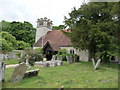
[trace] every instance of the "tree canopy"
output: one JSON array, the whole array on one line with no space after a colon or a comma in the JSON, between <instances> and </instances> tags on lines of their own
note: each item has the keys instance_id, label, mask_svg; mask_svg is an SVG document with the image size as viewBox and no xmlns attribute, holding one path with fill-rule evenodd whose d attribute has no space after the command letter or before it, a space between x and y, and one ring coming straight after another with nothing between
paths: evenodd
<instances>
[{"instance_id":1,"label":"tree canopy","mask_svg":"<svg viewBox=\"0 0 120 90\"><path fill-rule=\"evenodd\" d=\"M0 39L1 45L0 50L1 50L5 52L9 52L13 50L17 49L17 43L16 38L7 32L1 32L0 34L1 38Z\"/></svg>"},{"instance_id":2,"label":"tree canopy","mask_svg":"<svg viewBox=\"0 0 120 90\"><path fill-rule=\"evenodd\" d=\"M53 25L52 30L60 30L65 28L65 26L64 25L60 25L58 26L54 26Z\"/></svg>"},{"instance_id":3,"label":"tree canopy","mask_svg":"<svg viewBox=\"0 0 120 90\"><path fill-rule=\"evenodd\" d=\"M110 60L108 60L111 56L115 56L119 53L117 51L120 47L120 43L118 43L118 40L120 40L120 31L118 27L118 24L120 20L119 17L120 17L118 12L120 9L118 9L120 4L118 2L112 3L114 2L101 2L93 3L95 2L91 2L87 4L83 4L77 11L75 7L74 10L69 13L70 18L65 17L65 25L69 27L70 30L71 28L71 32L67 33L67 34L70 38L74 46L75 47L79 49L86 50L86 48L89 52L89 60L91 60L91 58L100 58L105 61L107 62Z\"/></svg>"},{"instance_id":4,"label":"tree canopy","mask_svg":"<svg viewBox=\"0 0 120 90\"><path fill-rule=\"evenodd\" d=\"M15 49L19 50L22 50L26 48L30 48L30 44L28 43L23 42L25 41L17 41L16 38L7 32L2 31L0 34L1 38L0 39L1 45L0 50L4 51L5 53L9 52L13 50L17 50Z\"/></svg>"},{"instance_id":5,"label":"tree canopy","mask_svg":"<svg viewBox=\"0 0 120 90\"><path fill-rule=\"evenodd\" d=\"M13 35L15 38L16 36L16 40L23 41L30 44L32 46L34 44L35 38L35 28L32 27L34 26L30 23L26 21L22 22L24 23L20 22L12 21L14 22L8 22L3 20L2 23L2 31L6 31Z\"/></svg>"}]
</instances>

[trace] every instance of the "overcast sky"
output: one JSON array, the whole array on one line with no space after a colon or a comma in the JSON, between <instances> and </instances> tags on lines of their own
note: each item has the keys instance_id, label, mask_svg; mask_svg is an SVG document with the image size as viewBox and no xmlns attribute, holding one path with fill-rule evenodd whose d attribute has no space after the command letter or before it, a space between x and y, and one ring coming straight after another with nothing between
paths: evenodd
<instances>
[{"instance_id":1,"label":"overcast sky","mask_svg":"<svg viewBox=\"0 0 120 90\"><path fill-rule=\"evenodd\" d=\"M63 24L64 18L64 16L68 16L68 13L71 12L71 11L73 7L79 8L82 3L85 3L83 2L88 0L0 0L0 22L1 20L12 21L28 21L34 25L35 28L36 26L36 21L39 17L40 18L46 17L52 20L54 25L58 25Z\"/></svg>"}]
</instances>

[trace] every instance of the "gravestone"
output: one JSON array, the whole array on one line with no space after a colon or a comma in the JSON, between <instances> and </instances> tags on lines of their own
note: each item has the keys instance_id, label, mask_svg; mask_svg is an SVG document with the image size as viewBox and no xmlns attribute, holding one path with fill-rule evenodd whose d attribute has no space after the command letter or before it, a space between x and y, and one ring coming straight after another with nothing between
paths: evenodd
<instances>
[{"instance_id":1,"label":"gravestone","mask_svg":"<svg viewBox=\"0 0 120 90\"><path fill-rule=\"evenodd\" d=\"M63 64L63 62L59 60L56 60L56 62L58 66L62 66Z\"/></svg>"},{"instance_id":2,"label":"gravestone","mask_svg":"<svg viewBox=\"0 0 120 90\"><path fill-rule=\"evenodd\" d=\"M12 74L10 81L13 82L19 81L22 80L27 69L27 67L25 63L24 62L20 63L17 67L16 66L13 73Z\"/></svg>"},{"instance_id":3,"label":"gravestone","mask_svg":"<svg viewBox=\"0 0 120 90\"><path fill-rule=\"evenodd\" d=\"M56 56L54 55L53 54L52 60L56 60Z\"/></svg>"},{"instance_id":4,"label":"gravestone","mask_svg":"<svg viewBox=\"0 0 120 90\"><path fill-rule=\"evenodd\" d=\"M62 60L62 56L57 56L57 60L63 61Z\"/></svg>"},{"instance_id":5,"label":"gravestone","mask_svg":"<svg viewBox=\"0 0 120 90\"><path fill-rule=\"evenodd\" d=\"M41 70L38 69L33 69L35 70L30 70L25 73L23 78L27 78L35 76L38 76L38 72Z\"/></svg>"},{"instance_id":6,"label":"gravestone","mask_svg":"<svg viewBox=\"0 0 120 90\"><path fill-rule=\"evenodd\" d=\"M26 65L29 67L30 67L29 62L29 60L30 56L28 55L25 56L26 61Z\"/></svg>"},{"instance_id":7,"label":"gravestone","mask_svg":"<svg viewBox=\"0 0 120 90\"><path fill-rule=\"evenodd\" d=\"M73 60L72 56L66 56L67 60L67 63L70 64L74 61Z\"/></svg>"},{"instance_id":8,"label":"gravestone","mask_svg":"<svg viewBox=\"0 0 120 90\"><path fill-rule=\"evenodd\" d=\"M95 62L93 58L92 59L93 65L95 68Z\"/></svg>"},{"instance_id":9,"label":"gravestone","mask_svg":"<svg viewBox=\"0 0 120 90\"><path fill-rule=\"evenodd\" d=\"M43 63L43 67L49 67L50 65L50 61L44 61Z\"/></svg>"},{"instance_id":10,"label":"gravestone","mask_svg":"<svg viewBox=\"0 0 120 90\"><path fill-rule=\"evenodd\" d=\"M5 81L5 66L6 66L4 62L0 62L0 82Z\"/></svg>"},{"instance_id":11,"label":"gravestone","mask_svg":"<svg viewBox=\"0 0 120 90\"><path fill-rule=\"evenodd\" d=\"M36 60L35 65L43 65L43 62L41 61L37 61Z\"/></svg>"},{"instance_id":12,"label":"gravestone","mask_svg":"<svg viewBox=\"0 0 120 90\"><path fill-rule=\"evenodd\" d=\"M94 68L94 70L97 70L99 67L101 60L102 59L98 59L97 63L95 65L95 60L93 58L92 60Z\"/></svg>"},{"instance_id":13,"label":"gravestone","mask_svg":"<svg viewBox=\"0 0 120 90\"><path fill-rule=\"evenodd\" d=\"M78 56L74 55L73 60L74 63L77 62L77 57Z\"/></svg>"},{"instance_id":14,"label":"gravestone","mask_svg":"<svg viewBox=\"0 0 120 90\"><path fill-rule=\"evenodd\" d=\"M98 67L99 68L100 63L101 59L99 59L96 64L94 68L95 71Z\"/></svg>"},{"instance_id":15,"label":"gravestone","mask_svg":"<svg viewBox=\"0 0 120 90\"><path fill-rule=\"evenodd\" d=\"M49 62L51 67L57 66L56 60L52 60Z\"/></svg>"}]
</instances>

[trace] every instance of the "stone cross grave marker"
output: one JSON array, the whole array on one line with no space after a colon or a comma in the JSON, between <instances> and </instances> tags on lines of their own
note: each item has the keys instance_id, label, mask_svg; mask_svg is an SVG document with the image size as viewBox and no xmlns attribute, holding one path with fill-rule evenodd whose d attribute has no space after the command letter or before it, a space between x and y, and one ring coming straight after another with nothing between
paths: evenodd
<instances>
[{"instance_id":1,"label":"stone cross grave marker","mask_svg":"<svg viewBox=\"0 0 120 90\"><path fill-rule=\"evenodd\" d=\"M25 56L26 61L26 65L29 67L30 67L29 62L28 63L30 56L28 55Z\"/></svg>"},{"instance_id":2,"label":"stone cross grave marker","mask_svg":"<svg viewBox=\"0 0 120 90\"><path fill-rule=\"evenodd\" d=\"M27 69L27 67L25 63L24 62L20 63L17 67L16 66L13 73L12 74L10 81L13 82L19 81L22 80Z\"/></svg>"}]
</instances>

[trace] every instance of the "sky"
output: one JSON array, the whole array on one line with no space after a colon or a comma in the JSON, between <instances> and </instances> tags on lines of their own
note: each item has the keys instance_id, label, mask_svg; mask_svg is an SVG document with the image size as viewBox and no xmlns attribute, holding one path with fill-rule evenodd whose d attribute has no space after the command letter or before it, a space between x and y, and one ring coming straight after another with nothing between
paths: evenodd
<instances>
[{"instance_id":1,"label":"sky","mask_svg":"<svg viewBox=\"0 0 120 90\"><path fill-rule=\"evenodd\" d=\"M37 24L36 22L38 18L42 18L47 17L47 18L52 20L53 21L53 25L56 26L65 24L63 23L64 19L64 16L69 16L68 13L70 13L72 11L73 7L79 8L83 3L87 1L88 0L0 0L0 21L3 20L12 22L10 21L21 21L19 22L27 21L33 24L33 25L35 28Z\"/></svg>"}]
</instances>

